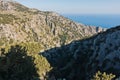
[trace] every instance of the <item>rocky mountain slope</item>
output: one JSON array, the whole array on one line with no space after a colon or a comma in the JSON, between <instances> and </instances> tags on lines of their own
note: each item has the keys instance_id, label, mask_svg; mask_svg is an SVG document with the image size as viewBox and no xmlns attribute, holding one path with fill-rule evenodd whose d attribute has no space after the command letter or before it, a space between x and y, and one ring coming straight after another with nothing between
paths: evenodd
<instances>
[{"instance_id":1,"label":"rocky mountain slope","mask_svg":"<svg viewBox=\"0 0 120 80\"><path fill-rule=\"evenodd\" d=\"M0 80L54 80L64 78L67 80L90 80L90 79L98 70L103 71L110 73L112 73L118 76L119 76L119 51L119 32L120 28L119 27L112 29L108 30L104 33L105 29L99 27L89 26L74 22L73 21L62 16L54 12L45 11L41 11L36 9L31 9L16 2L11 0L0 0L0 50L1 48L0 55ZM39 54L34 54L39 52L43 52ZM100 32L104 32L102 33L98 33ZM89 36L94 36L92 37ZM79 40L77 41L74 40Z\"/></svg>"},{"instance_id":2,"label":"rocky mountain slope","mask_svg":"<svg viewBox=\"0 0 120 80\"><path fill-rule=\"evenodd\" d=\"M117 26L117 27L109 29L105 32L100 33L92 37L82 40L74 41L71 43L67 45L61 47L57 47L46 51L42 53L41 54L48 59L49 63L54 67L50 74L54 75L57 78L64 78L67 80L90 80L94 77L93 76L97 71L106 72L110 74L111 73L116 75L116 78L120 76L120 34L120 26ZM103 80L105 79L100 79ZM115 80L114 78L113 80Z\"/></svg>"},{"instance_id":3,"label":"rocky mountain slope","mask_svg":"<svg viewBox=\"0 0 120 80\"><path fill-rule=\"evenodd\" d=\"M82 39L93 35L97 33L106 30L100 27L86 26L82 24L76 23L54 12L46 12L35 9L31 9L20 4L14 1L8 0L0 0L0 47L2 46L4 47L9 44L10 45L17 43L25 43L25 42L30 44L33 43L40 44L39 52L41 50L43 50L48 49L54 47L59 46L70 43L71 41L76 40Z\"/></svg>"}]
</instances>

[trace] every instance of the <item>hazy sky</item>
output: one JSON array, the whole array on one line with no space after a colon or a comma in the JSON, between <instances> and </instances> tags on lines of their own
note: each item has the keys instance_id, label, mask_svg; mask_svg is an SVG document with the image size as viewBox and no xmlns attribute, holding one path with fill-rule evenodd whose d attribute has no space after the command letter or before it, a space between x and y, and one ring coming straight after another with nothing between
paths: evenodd
<instances>
[{"instance_id":1,"label":"hazy sky","mask_svg":"<svg viewBox=\"0 0 120 80\"><path fill-rule=\"evenodd\" d=\"M16 0L16 1L21 3L31 8L36 8L40 10L47 11L53 11L63 14L120 14L120 0Z\"/></svg>"}]
</instances>

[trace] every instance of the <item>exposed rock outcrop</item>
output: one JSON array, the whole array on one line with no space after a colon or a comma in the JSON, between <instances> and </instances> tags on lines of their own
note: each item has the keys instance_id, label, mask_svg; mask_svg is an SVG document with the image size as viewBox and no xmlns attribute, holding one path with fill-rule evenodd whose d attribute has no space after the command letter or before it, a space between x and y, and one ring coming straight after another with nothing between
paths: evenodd
<instances>
[{"instance_id":1,"label":"exposed rock outcrop","mask_svg":"<svg viewBox=\"0 0 120 80\"><path fill-rule=\"evenodd\" d=\"M78 41L73 41L72 43L65 46L63 46L59 48L55 48L45 51L47 52L42 53L48 60L54 68L52 73L58 78L65 78L68 80L91 80L92 77L93 79L93 75L98 71L100 71L115 74L117 78L118 77L120 76L120 41L120 34L119 36L120 30L120 26L116 27L111 29L109 29L105 32L100 33L94 36L87 39L82 40Z\"/></svg>"},{"instance_id":2,"label":"exposed rock outcrop","mask_svg":"<svg viewBox=\"0 0 120 80\"><path fill-rule=\"evenodd\" d=\"M9 44L11 43L10 40L15 43L26 42L37 42L42 45L44 49L48 49L54 47L59 46L70 43L71 41L76 40L83 39L83 38L91 36L98 33L99 32L106 30L102 28L99 28L91 26L86 26L82 24L76 23L54 12L46 12L40 11L36 9L31 9L24 6L14 1L8 0L0 0L0 30L1 28L0 35L0 39L2 42L0 45L2 46L6 46L3 44ZM1 40L5 39L4 40L4 41Z\"/></svg>"}]
</instances>

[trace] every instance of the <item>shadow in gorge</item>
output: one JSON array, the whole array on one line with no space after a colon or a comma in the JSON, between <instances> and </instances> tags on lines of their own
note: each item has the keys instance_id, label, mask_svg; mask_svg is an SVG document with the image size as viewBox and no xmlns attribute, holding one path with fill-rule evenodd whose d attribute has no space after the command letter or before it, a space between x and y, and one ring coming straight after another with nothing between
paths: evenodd
<instances>
[{"instance_id":1,"label":"shadow in gorge","mask_svg":"<svg viewBox=\"0 0 120 80\"><path fill-rule=\"evenodd\" d=\"M94 36L80 40L73 41L69 44L65 45L63 45L60 47L56 47L45 51L39 54L46 58L50 65L51 65L52 69L50 72L49 70L48 77L49 75L48 80L56 80L60 79L65 80L63 79L68 80L90 80L88 79L93 78L93 76L99 69L100 68L95 68L95 71L91 73L92 74L88 76L87 72L88 73L92 72L91 71L87 71L92 67L87 65L89 63L92 52L93 54L93 49L91 49L92 43L90 43L94 41L93 40L99 35L94 35ZM103 31L102 35L104 33Z\"/></svg>"},{"instance_id":2,"label":"shadow in gorge","mask_svg":"<svg viewBox=\"0 0 120 80\"><path fill-rule=\"evenodd\" d=\"M36 79L34 78L38 77L37 71L36 71L34 63L33 64L34 59L30 56L27 55L27 51L26 48L18 45L14 46L10 46L12 47L7 51L9 52L5 52L5 49L1 49L0 64L0 80L38 80L40 79Z\"/></svg>"},{"instance_id":3,"label":"shadow in gorge","mask_svg":"<svg viewBox=\"0 0 120 80\"><path fill-rule=\"evenodd\" d=\"M70 44L61 46L62 47L56 47L45 51L39 54L43 56L44 56L52 67L52 68L51 72L50 70L48 74L49 76L47 80L59 80L57 79L66 80L85 80L85 69L84 71L85 62L87 62L87 60L88 60L86 55L82 55L81 54L81 58L80 60L76 59L75 60L74 54L75 52L78 48L81 43L79 42L81 41L74 41ZM78 57L80 57L79 55ZM85 57L86 56L86 59Z\"/></svg>"},{"instance_id":4,"label":"shadow in gorge","mask_svg":"<svg viewBox=\"0 0 120 80\"><path fill-rule=\"evenodd\" d=\"M82 46L84 41L86 41L90 39L86 39L84 40L78 41L74 41L71 43L70 44L59 47L53 48L45 51L39 54L46 58L50 65L51 65L52 69L52 70L48 72L48 79L46 80L60 80L58 79L63 80L89 80L94 77L93 76L99 69L96 67L94 72L88 70L93 70L89 68L91 68L91 66L87 66L87 64L88 64L90 60L90 56L92 52L92 50L90 50L89 46ZM92 74L90 75L86 74L89 73L92 72ZM89 43L88 45L90 45Z\"/></svg>"},{"instance_id":5,"label":"shadow in gorge","mask_svg":"<svg viewBox=\"0 0 120 80\"><path fill-rule=\"evenodd\" d=\"M104 42L100 42L101 39L99 40L97 38L100 37L104 40L106 40L106 37L104 37L105 35L110 34L119 30L120 30L120 26L116 27L111 29L109 29L105 32L100 33L89 38L84 39L82 40L74 41L71 43L67 45L64 45L60 47L56 47L45 51L39 54L46 58L49 63L52 67L52 70L47 74L49 75L48 80L66 79L67 80L89 80L93 78L93 77L98 71L105 72L108 74L112 73L118 77L120 72L120 70L115 68L111 65L109 65L109 62L112 64L112 61L108 60L107 60L108 62L104 61L104 60L104 58L101 58L104 62L103 63L101 66L98 66L99 62L97 59L97 57L101 57L103 55L98 55L99 50L97 51L95 50L100 48L103 43L106 45L108 45L103 41ZM104 52L107 52L107 49L104 49ZM105 69L105 67L110 67L109 69ZM93 40L98 40L96 43L94 43L95 41ZM93 53L96 52L96 54ZM117 64L119 64L118 62Z\"/></svg>"}]
</instances>

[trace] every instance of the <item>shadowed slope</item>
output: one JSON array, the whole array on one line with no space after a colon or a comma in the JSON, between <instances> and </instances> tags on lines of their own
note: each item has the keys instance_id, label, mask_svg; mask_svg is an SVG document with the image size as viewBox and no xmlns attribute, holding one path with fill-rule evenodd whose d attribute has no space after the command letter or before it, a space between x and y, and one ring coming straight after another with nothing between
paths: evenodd
<instances>
[{"instance_id":1,"label":"shadowed slope","mask_svg":"<svg viewBox=\"0 0 120 80\"><path fill-rule=\"evenodd\" d=\"M48 59L49 63L53 66L53 68L50 73L50 74L55 76L57 78L64 78L68 80L90 80L96 72L100 70L102 72L112 73L116 75L116 77L119 77L120 75L120 39L120 26L116 26L118 27L112 28L110 29L105 32L99 34L89 38L88 39L84 39L79 41L74 41L71 43L67 45L60 47L51 49L46 51L42 53L39 54L41 54Z\"/></svg>"}]
</instances>

